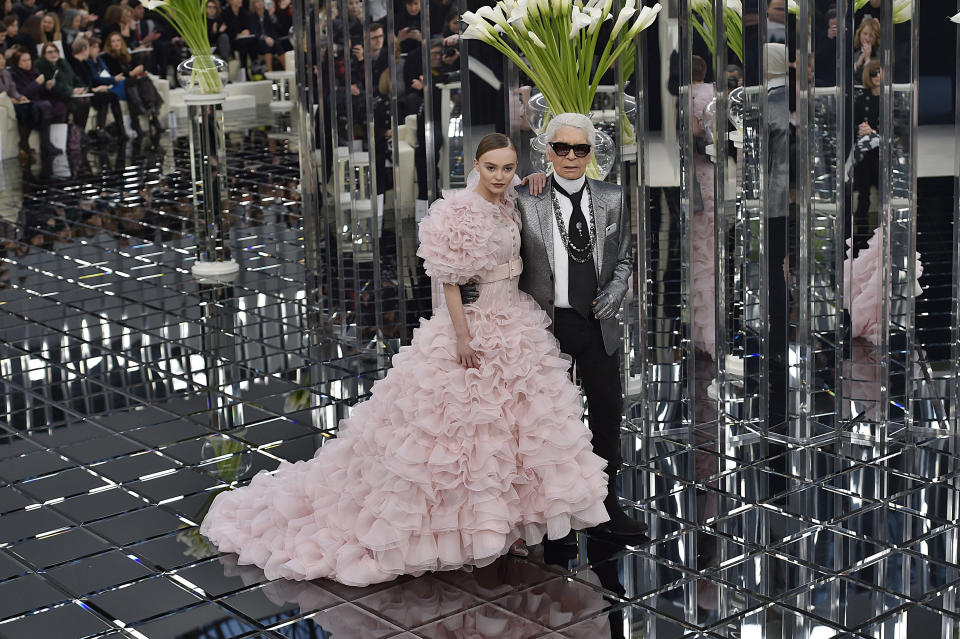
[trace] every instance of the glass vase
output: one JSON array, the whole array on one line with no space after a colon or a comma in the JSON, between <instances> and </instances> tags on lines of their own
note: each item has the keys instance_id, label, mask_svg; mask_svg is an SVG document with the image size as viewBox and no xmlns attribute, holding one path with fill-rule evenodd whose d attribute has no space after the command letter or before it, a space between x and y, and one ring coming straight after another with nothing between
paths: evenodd
<instances>
[{"instance_id":1,"label":"glass vase","mask_svg":"<svg viewBox=\"0 0 960 639\"><path fill-rule=\"evenodd\" d=\"M611 170L616 159L616 147L613 136L618 134L624 145L632 144L635 136L636 100L626 94L599 90L594 99L593 108L588 114L595 127L596 139L593 158L587 168L586 175L591 178L603 180ZM531 141L530 158L535 170L544 171L550 170L545 155L547 145L546 128L554 114L543 93L534 93L525 106L525 117L531 128L538 135Z\"/></svg>"},{"instance_id":2,"label":"glass vase","mask_svg":"<svg viewBox=\"0 0 960 639\"><path fill-rule=\"evenodd\" d=\"M176 71L179 84L188 95L199 94L206 94L210 95L222 93L225 85L229 82L229 68L227 63L222 59L212 54L199 54L191 57L179 64Z\"/></svg>"}]
</instances>

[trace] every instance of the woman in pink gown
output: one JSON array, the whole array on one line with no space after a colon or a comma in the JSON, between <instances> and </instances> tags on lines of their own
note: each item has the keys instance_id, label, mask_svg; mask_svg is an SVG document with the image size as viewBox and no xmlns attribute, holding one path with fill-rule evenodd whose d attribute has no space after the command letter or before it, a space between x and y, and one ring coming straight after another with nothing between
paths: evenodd
<instances>
[{"instance_id":1,"label":"woman in pink gown","mask_svg":"<svg viewBox=\"0 0 960 639\"><path fill-rule=\"evenodd\" d=\"M508 137L493 133L480 142L476 161L477 185L443 195L420 226L420 256L434 282L443 282L446 305L416 329L411 345L401 348L386 376L374 385L370 399L356 406L351 417L340 424L340 436L320 448L312 460L281 464L275 473L260 472L248 486L217 495L200 529L222 552L237 552L239 563L261 566L268 578L314 579L329 578L355 587L391 580L398 576L489 564L521 539L531 544L566 536L571 529L589 528L609 519L602 502L607 492L605 461L593 453L578 390L568 375L569 361L562 357L547 316L532 298L518 290L520 234L513 203L517 154ZM457 285L479 280L480 296L474 304L462 305Z\"/></svg>"}]
</instances>

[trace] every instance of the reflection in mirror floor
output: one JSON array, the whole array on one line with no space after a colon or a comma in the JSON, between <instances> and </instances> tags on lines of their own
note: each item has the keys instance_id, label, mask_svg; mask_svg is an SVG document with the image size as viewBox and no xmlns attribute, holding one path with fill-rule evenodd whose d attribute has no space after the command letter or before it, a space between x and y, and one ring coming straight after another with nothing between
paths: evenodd
<instances>
[{"instance_id":1,"label":"reflection in mirror floor","mask_svg":"<svg viewBox=\"0 0 960 639\"><path fill-rule=\"evenodd\" d=\"M836 423L826 419L802 444L779 432L765 440L743 436L720 452L709 421L690 437L673 434L648 439L649 447L624 476L650 496L639 500L655 540L647 546L626 549L583 535L577 558L548 564L538 548L527 559L507 558L482 569L433 574L357 590L326 581L304 583L268 581L258 569L236 565L233 556L218 556L196 532L214 493L285 461L309 459L356 398L382 373L383 360L313 342L306 297L297 156L282 123L266 127L235 127L228 135L233 195L237 202L233 229L245 269L233 286L201 286L188 274L191 256L184 176L171 158L182 156L182 139L153 154L108 152L66 178L23 182L24 206L19 191L6 192L0 303L0 364L4 399L0 428L0 637L7 639L234 637L436 638L773 637L785 638L954 636L959 579L955 520L959 495L956 441L935 431L892 433L883 446L840 425L869 413L869 393ZM853 349L866 384L872 355Z\"/></svg>"}]
</instances>

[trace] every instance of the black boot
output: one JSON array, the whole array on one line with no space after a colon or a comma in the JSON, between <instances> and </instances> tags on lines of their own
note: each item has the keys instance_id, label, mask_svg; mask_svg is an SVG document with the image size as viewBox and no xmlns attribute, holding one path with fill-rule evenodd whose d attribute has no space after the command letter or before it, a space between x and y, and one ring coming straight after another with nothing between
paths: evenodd
<instances>
[{"instance_id":1,"label":"black boot","mask_svg":"<svg viewBox=\"0 0 960 639\"><path fill-rule=\"evenodd\" d=\"M45 124L40 128L41 146L41 151L45 156L50 157L61 155L63 151L52 144L50 137L50 132L51 124Z\"/></svg>"},{"instance_id":2,"label":"black boot","mask_svg":"<svg viewBox=\"0 0 960 639\"><path fill-rule=\"evenodd\" d=\"M166 130L161 124L156 113L152 112L149 117L149 121L151 132L154 137L158 137Z\"/></svg>"},{"instance_id":3,"label":"black boot","mask_svg":"<svg viewBox=\"0 0 960 639\"><path fill-rule=\"evenodd\" d=\"M634 546L646 543L650 540L646 534L648 527L642 522L634 520L623 510L616 492L615 481L611 481L608 487L608 494L604 502L610 520L591 529L597 536L628 545Z\"/></svg>"},{"instance_id":4,"label":"black boot","mask_svg":"<svg viewBox=\"0 0 960 639\"><path fill-rule=\"evenodd\" d=\"M125 129L123 122L123 116L121 106L119 100L115 100L110 103L111 110L115 122L117 126L118 136L120 140L127 140L129 137ZM106 114L104 110L104 123L105 121Z\"/></svg>"}]
</instances>

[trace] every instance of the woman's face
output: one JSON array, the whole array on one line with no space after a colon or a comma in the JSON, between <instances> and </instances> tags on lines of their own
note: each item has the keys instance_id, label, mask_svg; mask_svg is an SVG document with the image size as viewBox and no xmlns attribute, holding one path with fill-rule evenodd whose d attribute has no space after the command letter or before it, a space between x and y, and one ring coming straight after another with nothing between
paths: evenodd
<instances>
[{"instance_id":1,"label":"woman's face","mask_svg":"<svg viewBox=\"0 0 960 639\"><path fill-rule=\"evenodd\" d=\"M52 16L46 15L42 18L41 26L42 30L46 33L54 31L55 24Z\"/></svg>"},{"instance_id":2,"label":"woman's face","mask_svg":"<svg viewBox=\"0 0 960 639\"><path fill-rule=\"evenodd\" d=\"M120 48L120 42L121 38L119 34L115 32L111 34L108 40L107 45L107 51L118 51Z\"/></svg>"},{"instance_id":3,"label":"woman's face","mask_svg":"<svg viewBox=\"0 0 960 639\"><path fill-rule=\"evenodd\" d=\"M46 48L43 54L44 58L51 63L55 64L59 58L59 50L55 47L51 46Z\"/></svg>"},{"instance_id":4,"label":"woman's face","mask_svg":"<svg viewBox=\"0 0 960 639\"><path fill-rule=\"evenodd\" d=\"M501 196L509 187L516 172L517 164L517 155L514 149L507 147L488 151L475 160L475 167L478 171L480 184L489 192Z\"/></svg>"},{"instance_id":5,"label":"woman's face","mask_svg":"<svg viewBox=\"0 0 960 639\"><path fill-rule=\"evenodd\" d=\"M872 87L881 87L883 82L883 75L882 68L876 68L870 72L870 79Z\"/></svg>"},{"instance_id":6,"label":"woman's face","mask_svg":"<svg viewBox=\"0 0 960 639\"><path fill-rule=\"evenodd\" d=\"M81 14L76 14L72 20L69 26L72 30L80 30L83 17Z\"/></svg>"},{"instance_id":7,"label":"woman's face","mask_svg":"<svg viewBox=\"0 0 960 639\"><path fill-rule=\"evenodd\" d=\"M264 0L254 0L253 5L254 12L261 13L265 10Z\"/></svg>"},{"instance_id":8,"label":"woman's face","mask_svg":"<svg viewBox=\"0 0 960 639\"><path fill-rule=\"evenodd\" d=\"M95 58L99 56L100 52L100 48L98 44L91 42L89 49L89 53L90 57Z\"/></svg>"},{"instance_id":9,"label":"woman's face","mask_svg":"<svg viewBox=\"0 0 960 639\"><path fill-rule=\"evenodd\" d=\"M206 13L208 17L212 19L216 17L216 11L217 7L215 3L209 2L206 5Z\"/></svg>"},{"instance_id":10,"label":"woman's face","mask_svg":"<svg viewBox=\"0 0 960 639\"><path fill-rule=\"evenodd\" d=\"M873 45L875 41L873 29L871 26L865 25L861 31L860 39L861 43L861 46L866 45L874 46Z\"/></svg>"},{"instance_id":11,"label":"woman's face","mask_svg":"<svg viewBox=\"0 0 960 639\"><path fill-rule=\"evenodd\" d=\"M32 67L32 59L30 55L26 54L21 54L18 60L18 67L22 70L29 71Z\"/></svg>"},{"instance_id":12,"label":"woman's face","mask_svg":"<svg viewBox=\"0 0 960 639\"><path fill-rule=\"evenodd\" d=\"M359 19L361 15L362 11L362 5L360 0L348 0L347 4L349 17Z\"/></svg>"},{"instance_id":13,"label":"woman's face","mask_svg":"<svg viewBox=\"0 0 960 639\"><path fill-rule=\"evenodd\" d=\"M12 37L17 35L19 31L19 25L17 21L13 21L6 29L6 33Z\"/></svg>"}]
</instances>

